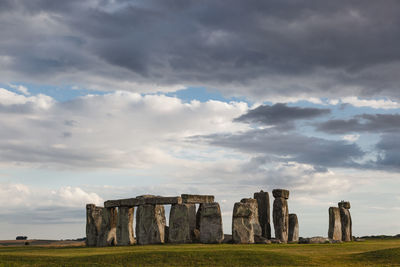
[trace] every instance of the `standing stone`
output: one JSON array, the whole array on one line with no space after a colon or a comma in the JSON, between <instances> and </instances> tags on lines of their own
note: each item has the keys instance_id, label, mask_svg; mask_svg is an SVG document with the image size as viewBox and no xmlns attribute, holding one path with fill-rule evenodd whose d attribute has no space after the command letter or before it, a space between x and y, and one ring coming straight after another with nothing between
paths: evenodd
<instances>
[{"instance_id":1,"label":"standing stone","mask_svg":"<svg viewBox=\"0 0 400 267\"><path fill-rule=\"evenodd\" d=\"M254 199L256 199L258 204L258 215L259 223L262 229L262 236L268 239L271 239L271 235L270 214L270 204L269 193L267 192L263 192L262 190L259 192L254 193Z\"/></svg>"},{"instance_id":2,"label":"standing stone","mask_svg":"<svg viewBox=\"0 0 400 267\"><path fill-rule=\"evenodd\" d=\"M348 209L344 208L339 208L340 210L341 223L342 233L342 241L352 241L352 224L350 212Z\"/></svg>"},{"instance_id":3,"label":"standing stone","mask_svg":"<svg viewBox=\"0 0 400 267\"><path fill-rule=\"evenodd\" d=\"M196 229L196 208L195 204L173 204L170 211L169 226L169 243L191 243L193 238L195 227Z\"/></svg>"},{"instance_id":4,"label":"standing stone","mask_svg":"<svg viewBox=\"0 0 400 267\"><path fill-rule=\"evenodd\" d=\"M93 204L87 204L86 207L86 245L89 246L96 246L97 244L98 237L101 230L102 217L103 209L102 207L97 207Z\"/></svg>"},{"instance_id":5,"label":"standing stone","mask_svg":"<svg viewBox=\"0 0 400 267\"><path fill-rule=\"evenodd\" d=\"M233 211L232 226L232 237L234 243L243 243L241 244L250 243L255 243L255 236L261 236L262 230L259 224L258 217L258 209L257 200L253 199L242 199L241 202L235 203Z\"/></svg>"},{"instance_id":6,"label":"standing stone","mask_svg":"<svg viewBox=\"0 0 400 267\"><path fill-rule=\"evenodd\" d=\"M298 242L299 240L299 228L298 219L296 214L289 214L289 228L288 241L291 242Z\"/></svg>"},{"instance_id":7,"label":"standing stone","mask_svg":"<svg viewBox=\"0 0 400 267\"><path fill-rule=\"evenodd\" d=\"M116 229L117 221L117 209L115 208L103 208L101 227L101 229L98 236L97 246L101 247L108 246L113 246L117 245Z\"/></svg>"},{"instance_id":8,"label":"standing stone","mask_svg":"<svg viewBox=\"0 0 400 267\"><path fill-rule=\"evenodd\" d=\"M157 244L164 243L165 239L165 229L166 223L164 206L158 205L144 204L146 205L141 205L137 208L136 217L136 238L137 244L141 245L152 244Z\"/></svg>"},{"instance_id":9,"label":"standing stone","mask_svg":"<svg viewBox=\"0 0 400 267\"><path fill-rule=\"evenodd\" d=\"M116 230L117 242L118 245L130 245L134 244L133 218L134 211L134 207L119 207L118 214L117 226Z\"/></svg>"},{"instance_id":10,"label":"standing stone","mask_svg":"<svg viewBox=\"0 0 400 267\"><path fill-rule=\"evenodd\" d=\"M199 237L201 243L221 243L224 237L223 233L222 222L221 212L219 204L216 202L212 203L202 203L199 209L199 213L200 239Z\"/></svg>"},{"instance_id":11,"label":"standing stone","mask_svg":"<svg viewBox=\"0 0 400 267\"><path fill-rule=\"evenodd\" d=\"M275 238L280 240L282 243L286 243L288 240L289 221L288 206L287 200L289 196L289 191L284 189L273 189L273 195L275 198L273 205L273 220L275 231Z\"/></svg>"},{"instance_id":12,"label":"standing stone","mask_svg":"<svg viewBox=\"0 0 400 267\"><path fill-rule=\"evenodd\" d=\"M329 210L329 223L328 238L333 239L331 240L341 241L342 239L342 234L341 219L340 208L336 207L330 207Z\"/></svg>"}]
</instances>

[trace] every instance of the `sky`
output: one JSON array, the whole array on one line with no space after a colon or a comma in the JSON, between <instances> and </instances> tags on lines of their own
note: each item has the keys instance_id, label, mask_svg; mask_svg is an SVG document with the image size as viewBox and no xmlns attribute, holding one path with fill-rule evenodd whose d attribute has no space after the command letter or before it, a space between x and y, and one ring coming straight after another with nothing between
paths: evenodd
<instances>
[{"instance_id":1,"label":"sky","mask_svg":"<svg viewBox=\"0 0 400 267\"><path fill-rule=\"evenodd\" d=\"M277 0L266 1L122 0L55 1L51 0L1 0L0 7L0 239L13 239L18 235L46 239L76 238L85 236L85 205L90 202L101 206L105 200L133 197L144 194L171 196L183 194L213 194L221 206L225 233L230 233L233 204L262 190L271 192L275 188L290 189L289 212L298 214L300 236L327 236L329 207L342 200L350 201L354 235L400 234L400 133L400 1L351 0L325 1Z\"/></svg>"}]
</instances>

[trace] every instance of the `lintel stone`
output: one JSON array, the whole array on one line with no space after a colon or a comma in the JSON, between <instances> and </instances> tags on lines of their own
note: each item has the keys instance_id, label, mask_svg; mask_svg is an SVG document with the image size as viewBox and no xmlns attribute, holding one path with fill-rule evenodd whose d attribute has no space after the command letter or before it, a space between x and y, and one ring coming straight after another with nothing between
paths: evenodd
<instances>
[{"instance_id":1,"label":"lintel stone","mask_svg":"<svg viewBox=\"0 0 400 267\"><path fill-rule=\"evenodd\" d=\"M126 199L114 200L109 200L104 203L105 208L118 207L130 207L149 204L152 205L163 205L182 204L182 198L178 196L172 197L152 196L148 196L144 197L142 196L138 196L140 197Z\"/></svg>"},{"instance_id":2,"label":"lintel stone","mask_svg":"<svg viewBox=\"0 0 400 267\"><path fill-rule=\"evenodd\" d=\"M274 198L283 198L288 199L289 197L289 190L283 189L274 189L272 192Z\"/></svg>"},{"instance_id":3,"label":"lintel stone","mask_svg":"<svg viewBox=\"0 0 400 267\"><path fill-rule=\"evenodd\" d=\"M182 194L181 196L183 203L192 204L211 203L215 202L214 201L214 196L212 195L200 195L186 194Z\"/></svg>"},{"instance_id":4,"label":"lintel stone","mask_svg":"<svg viewBox=\"0 0 400 267\"><path fill-rule=\"evenodd\" d=\"M350 206L350 202L346 201L340 201L342 202L338 202L338 207L341 208L350 209L351 205Z\"/></svg>"}]
</instances>

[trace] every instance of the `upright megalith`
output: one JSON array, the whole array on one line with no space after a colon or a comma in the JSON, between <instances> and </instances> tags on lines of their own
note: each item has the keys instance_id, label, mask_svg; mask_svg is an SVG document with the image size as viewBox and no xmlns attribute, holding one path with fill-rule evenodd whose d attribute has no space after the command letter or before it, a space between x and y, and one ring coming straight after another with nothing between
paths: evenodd
<instances>
[{"instance_id":1,"label":"upright megalith","mask_svg":"<svg viewBox=\"0 0 400 267\"><path fill-rule=\"evenodd\" d=\"M258 207L258 217L259 223L262 229L262 236L268 239L271 239L271 235L270 214L270 204L269 193L262 190L259 192L254 193L254 197L257 201Z\"/></svg>"},{"instance_id":2,"label":"upright megalith","mask_svg":"<svg viewBox=\"0 0 400 267\"><path fill-rule=\"evenodd\" d=\"M101 247L108 246L113 246L117 245L116 229L117 221L117 208L103 208L102 217L101 228L100 232L98 236L97 246Z\"/></svg>"},{"instance_id":3,"label":"upright megalith","mask_svg":"<svg viewBox=\"0 0 400 267\"><path fill-rule=\"evenodd\" d=\"M333 239L331 240L341 241L342 239L342 234L341 219L340 208L336 207L330 207L329 210L329 223L328 238Z\"/></svg>"},{"instance_id":4,"label":"upright megalith","mask_svg":"<svg viewBox=\"0 0 400 267\"><path fill-rule=\"evenodd\" d=\"M289 214L289 229L288 238L288 242L298 242L299 240L299 228L298 219L296 214Z\"/></svg>"},{"instance_id":5,"label":"upright megalith","mask_svg":"<svg viewBox=\"0 0 400 267\"><path fill-rule=\"evenodd\" d=\"M165 210L163 205L158 205L146 204L138 206L136 213L136 240L137 244L141 245L152 244L157 244L164 243L165 239L165 229L166 223L165 214Z\"/></svg>"},{"instance_id":6,"label":"upright megalith","mask_svg":"<svg viewBox=\"0 0 400 267\"><path fill-rule=\"evenodd\" d=\"M86 207L86 245L89 246L96 246L97 244L98 237L101 230L103 208L101 207L97 207L93 204L87 204Z\"/></svg>"},{"instance_id":7,"label":"upright megalith","mask_svg":"<svg viewBox=\"0 0 400 267\"><path fill-rule=\"evenodd\" d=\"M134 207L119 207L118 212L117 226L116 230L117 242L118 245L130 245L134 244L134 238L133 221Z\"/></svg>"},{"instance_id":8,"label":"upright megalith","mask_svg":"<svg viewBox=\"0 0 400 267\"><path fill-rule=\"evenodd\" d=\"M224 238L222 224L222 219L220 207L216 201L212 203L202 203L199 208L198 214L197 214L200 233L199 235L199 239L201 243L221 243Z\"/></svg>"},{"instance_id":9,"label":"upright megalith","mask_svg":"<svg viewBox=\"0 0 400 267\"><path fill-rule=\"evenodd\" d=\"M338 204L340 211L341 223L342 237L342 241L352 241L352 221L349 209L350 209L350 202L342 201L338 203Z\"/></svg>"},{"instance_id":10,"label":"upright megalith","mask_svg":"<svg viewBox=\"0 0 400 267\"><path fill-rule=\"evenodd\" d=\"M195 204L173 204L170 211L169 224L169 234L168 238L170 243L191 243L193 239L194 231L196 227L196 208Z\"/></svg>"},{"instance_id":11,"label":"upright megalith","mask_svg":"<svg viewBox=\"0 0 400 267\"><path fill-rule=\"evenodd\" d=\"M261 236L262 230L259 223L258 216L258 205L256 199L242 199L241 202L235 203L233 211L232 226L232 234L233 242L236 243L246 244L247 243L255 243L255 236Z\"/></svg>"},{"instance_id":12,"label":"upright megalith","mask_svg":"<svg viewBox=\"0 0 400 267\"><path fill-rule=\"evenodd\" d=\"M284 189L274 189L272 193L275 199L273 205L273 220L275 231L275 238L280 240L281 242L286 243L288 240L289 220L288 205L287 200L289 197L289 191Z\"/></svg>"}]
</instances>

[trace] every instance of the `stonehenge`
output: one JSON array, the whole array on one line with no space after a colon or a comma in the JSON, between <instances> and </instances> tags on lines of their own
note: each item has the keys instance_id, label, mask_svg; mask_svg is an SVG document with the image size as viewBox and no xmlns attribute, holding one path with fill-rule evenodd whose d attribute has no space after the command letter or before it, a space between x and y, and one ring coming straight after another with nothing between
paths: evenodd
<instances>
[{"instance_id":1,"label":"stonehenge","mask_svg":"<svg viewBox=\"0 0 400 267\"><path fill-rule=\"evenodd\" d=\"M273 205L273 220L275 231L275 238L280 240L283 243L287 243L288 239L289 223L289 216L287 199L289 198L289 191L284 189L274 189L272 192L275 199Z\"/></svg>"},{"instance_id":2,"label":"stonehenge","mask_svg":"<svg viewBox=\"0 0 400 267\"><path fill-rule=\"evenodd\" d=\"M98 207L93 204L86 204L86 242L87 246L99 246L131 245L136 244L141 245L171 243L190 243L198 241L205 243L221 243L224 238L222 226L222 219L220 207L218 203L214 202L214 196L210 195L199 195L183 194L180 196L168 197L149 195L144 195L133 198L114 200L108 200L104 202L104 207ZM166 225L166 219L164 205L171 205L169 220L169 226ZM136 223L135 232L133 228L135 206L136 208ZM199 210L196 215L196 204L200 204Z\"/></svg>"},{"instance_id":3,"label":"stonehenge","mask_svg":"<svg viewBox=\"0 0 400 267\"><path fill-rule=\"evenodd\" d=\"M243 198L233 206L232 219L232 235L224 234L221 209L219 203L215 201L213 195L201 195L185 194L169 197L150 195L144 195L131 198L104 201L104 207L99 207L93 204L86 204L86 245L99 247L112 246L144 245L169 243L174 244L199 243L209 244L230 243L245 244L298 243L331 243L352 241L352 220L350 212L350 202L346 201L339 202L337 207L329 207L329 223L328 238L317 237L311 238L299 238L299 223L297 214L289 213L288 205L289 191L285 189L275 189L271 192L274 198L272 215L275 237L271 235L271 217L269 193L262 190L253 194L253 198ZM171 205L168 222L167 223L164 205Z\"/></svg>"},{"instance_id":4,"label":"stonehenge","mask_svg":"<svg viewBox=\"0 0 400 267\"><path fill-rule=\"evenodd\" d=\"M289 191L284 189L274 189L272 193L275 199L273 206L273 220L275 231L275 238L271 238L270 211L270 206L269 193L262 190L253 194L254 198L245 198L234 204L232 216L232 243L248 244L255 243L262 244L279 243L298 242L299 238L299 228L297 216L296 214L289 214L287 200L289 197Z\"/></svg>"},{"instance_id":5,"label":"stonehenge","mask_svg":"<svg viewBox=\"0 0 400 267\"><path fill-rule=\"evenodd\" d=\"M350 209L350 202L346 201L342 201L338 203L338 207L329 207L329 222L328 237L335 241L343 241L345 242L352 241L352 221L349 209Z\"/></svg>"}]
</instances>

